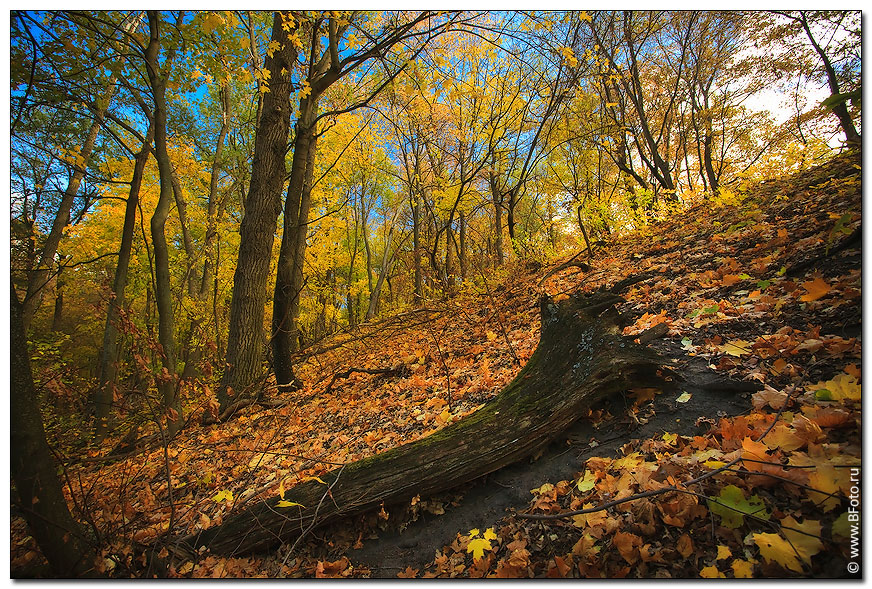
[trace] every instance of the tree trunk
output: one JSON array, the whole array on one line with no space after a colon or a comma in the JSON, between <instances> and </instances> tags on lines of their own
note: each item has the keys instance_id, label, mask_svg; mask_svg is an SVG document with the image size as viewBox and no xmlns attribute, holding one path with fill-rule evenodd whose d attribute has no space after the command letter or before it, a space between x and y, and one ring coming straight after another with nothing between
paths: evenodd
<instances>
[{"instance_id":1,"label":"tree trunk","mask_svg":"<svg viewBox=\"0 0 872 589\"><path fill-rule=\"evenodd\" d=\"M281 191L285 174L285 152L288 140L291 110L289 100L292 87L291 75L297 55L293 44L288 35L296 30L284 31L282 15L275 12L271 39L280 45L279 49L266 59L266 68L270 72L269 91L263 95L262 111L255 138L255 150L248 196L245 202L245 211L240 229L240 245L231 302L226 361L227 363L217 395L222 410L230 403L231 395L241 393L260 378L265 344L263 323L270 263L277 218L281 208Z\"/></svg>"},{"instance_id":2,"label":"tree trunk","mask_svg":"<svg viewBox=\"0 0 872 589\"><path fill-rule=\"evenodd\" d=\"M52 332L56 332L60 331L63 317L64 295L64 291L65 281L61 271L59 271L56 277L56 292L54 309L51 327L50 329Z\"/></svg>"},{"instance_id":3,"label":"tree trunk","mask_svg":"<svg viewBox=\"0 0 872 589\"><path fill-rule=\"evenodd\" d=\"M339 468L321 476L326 485L312 479L285 493L285 499L303 505L284 508L276 507L279 497L272 497L224 518L224 523L182 539L183 551L193 551L203 546L220 555L241 554L264 550L282 542L292 541L311 525L321 525L393 503L450 489L532 455L560 435L590 407L605 397L622 393L631 387L661 384L656 356L650 349L621 338L617 323L618 313L612 306L623 299L607 291L588 296L573 297L558 306L547 297L541 299L542 336L538 348L514 380L493 400L468 417L425 438Z\"/></svg>"},{"instance_id":4,"label":"tree trunk","mask_svg":"<svg viewBox=\"0 0 872 589\"><path fill-rule=\"evenodd\" d=\"M800 11L800 22L809 40L821 59L823 63L831 93L834 96L839 95L841 92L836 72L829 58L816 40L810 28L806 15L806 11ZM847 109L847 104L844 100L833 105L831 108L833 112L838 118L843 131L846 137L846 142L850 148L858 148L862 145L861 138Z\"/></svg>"},{"instance_id":5,"label":"tree trunk","mask_svg":"<svg viewBox=\"0 0 872 589\"><path fill-rule=\"evenodd\" d=\"M416 190L412 188L413 192L412 197L413 239L414 281L414 302L416 306L422 305L424 301L423 290L423 282L421 260L421 237L420 200L420 196Z\"/></svg>"},{"instance_id":6,"label":"tree trunk","mask_svg":"<svg viewBox=\"0 0 872 589\"><path fill-rule=\"evenodd\" d=\"M121 350L119 340L119 324L122 310L125 306L125 291L128 280L128 273L135 230L135 221L143 175L150 151L149 145L153 138L154 126L150 125L144 142L140 152L136 155L129 193L125 208L125 214L117 263L104 330L100 359L98 386L94 396L95 412L95 438L98 442L105 438L116 386L117 368Z\"/></svg>"},{"instance_id":7,"label":"tree trunk","mask_svg":"<svg viewBox=\"0 0 872 589\"><path fill-rule=\"evenodd\" d=\"M467 266L467 244L466 235L467 231L465 214L462 210L459 215L459 249L458 254L460 273L462 281L466 281L468 269Z\"/></svg>"},{"instance_id":8,"label":"tree trunk","mask_svg":"<svg viewBox=\"0 0 872 589\"><path fill-rule=\"evenodd\" d=\"M59 577L84 576L91 570L94 555L83 535L81 527L70 513L57 473L57 468L46 440L44 428L37 404L26 337L22 319L23 309L13 285L11 291L10 335L11 399L10 413L11 445L11 472L23 514L32 535L55 574Z\"/></svg>"},{"instance_id":9,"label":"tree trunk","mask_svg":"<svg viewBox=\"0 0 872 589\"><path fill-rule=\"evenodd\" d=\"M154 99L154 154L158 164L160 189L158 202L150 221L155 267L155 299L158 311L158 340L161 346L162 373L156 377L157 387L160 392L162 409L167 410L167 426L171 436L181 427L182 418L176 378L176 356L172 299L169 264L169 253L165 230L173 196L172 177L172 168L167 148L167 118L165 94L166 80L158 65L158 56L160 49L160 18L157 12L149 11L150 42L145 53L148 75Z\"/></svg>"},{"instance_id":10,"label":"tree trunk","mask_svg":"<svg viewBox=\"0 0 872 589\"><path fill-rule=\"evenodd\" d=\"M295 320L299 313L299 299L303 284L303 268L308 218L311 200L310 196L316 144L315 130L317 111L317 97L302 100L301 108L303 112L297 125L290 179L284 209L283 233L277 266L277 273L274 293L271 343L275 376L277 384L290 384L296 381L290 356L298 347L298 332Z\"/></svg>"},{"instance_id":11,"label":"tree trunk","mask_svg":"<svg viewBox=\"0 0 872 589\"><path fill-rule=\"evenodd\" d=\"M391 245L393 234L393 226L391 226L386 237L385 248L382 257L379 276L373 289L370 295L369 303L366 315L367 322L377 314L381 294L386 277L390 274L394 259L394 255L391 251Z\"/></svg>"}]
</instances>

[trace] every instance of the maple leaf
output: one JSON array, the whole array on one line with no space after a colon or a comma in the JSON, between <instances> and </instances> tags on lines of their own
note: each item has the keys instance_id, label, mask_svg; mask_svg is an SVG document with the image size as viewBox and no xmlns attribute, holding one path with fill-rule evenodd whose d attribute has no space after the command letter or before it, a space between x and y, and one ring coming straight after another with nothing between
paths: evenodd
<instances>
[{"instance_id":1,"label":"maple leaf","mask_svg":"<svg viewBox=\"0 0 872 589\"><path fill-rule=\"evenodd\" d=\"M840 504L839 498L830 496L839 492L838 475L835 468L828 464L818 464L814 471L809 474L809 486L816 490L806 489L807 496L815 503L819 503L825 511L830 511Z\"/></svg>"},{"instance_id":2,"label":"maple leaf","mask_svg":"<svg viewBox=\"0 0 872 589\"><path fill-rule=\"evenodd\" d=\"M761 555L768 562L774 562L786 569L801 573L803 569L794 549L788 541L778 534L770 533L757 533L751 535L751 540L757 544Z\"/></svg>"},{"instance_id":3,"label":"maple leaf","mask_svg":"<svg viewBox=\"0 0 872 589\"><path fill-rule=\"evenodd\" d=\"M492 551L492 546L489 540L482 538L475 538L468 543L467 548L467 553L472 553L475 561L483 557L485 550Z\"/></svg>"},{"instance_id":4,"label":"maple leaf","mask_svg":"<svg viewBox=\"0 0 872 589\"><path fill-rule=\"evenodd\" d=\"M410 566L407 566L406 569L398 573L397 576L399 578L416 578L418 573L419 569L414 569Z\"/></svg>"},{"instance_id":5,"label":"maple leaf","mask_svg":"<svg viewBox=\"0 0 872 589\"><path fill-rule=\"evenodd\" d=\"M489 528L483 533L483 538L487 540L496 540L497 536L493 528Z\"/></svg>"},{"instance_id":6,"label":"maple leaf","mask_svg":"<svg viewBox=\"0 0 872 589\"><path fill-rule=\"evenodd\" d=\"M782 532L786 538L793 546L798 554L806 563L811 564L811 557L819 552L824 548L820 538L822 525L819 521L807 519L801 524L790 515L779 521L783 525Z\"/></svg>"},{"instance_id":7,"label":"maple leaf","mask_svg":"<svg viewBox=\"0 0 872 589\"><path fill-rule=\"evenodd\" d=\"M752 578L753 576L752 572L753 564L752 562L740 559L735 559L731 564L735 578Z\"/></svg>"},{"instance_id":8,"label":"maple leaf","mask_svg":"<svg viewBox=\"0 0 872 589\"><path fill-rule=\"evenodd\" d=\"M817 300L825 296L830 292L831 288L825 281L820 278L817 278L812 281L802 283L802 287L806 289L807 294L801 296L800 300L804 302L809 302Z\"/></svg>"},{"instance_id":9,"label":"maple leaf","mask_svg":"<svg viewBox=\"0 0 872 589\"><path fill-rule=\"evenodd\" d=\"M731 557L732 555L730 548L724 545L718 545L717 547L718 553L717 551L716 561L725 559Z\"/></svg>"},{"instance_id":10,"label":"maple leaf","mask_svg":"<svg viewBox=\"0 0 872 589\"><path fill-rule=\"evenodd\" d=\"M726 578L726 575L718 570L716 566L707 566L700 570L700 576L704 578Z\"/></svg>"},{"instance_id":11,"label":"maple leaf","mask_svg":"<svg viewBox=\"0 0 872 589\"><path fill-rule=\"evenodd\" d=\"M728 485L721 490L716 502L708 499L708 505L710 510L721 517L722 524L726 527L735 529L744 524L744 515L752 515L761 519L769 519L769 515L765 510L765 506L762 500L756 495L746 499L743 491L735 485Z\"/></svg>"}]
</instances>

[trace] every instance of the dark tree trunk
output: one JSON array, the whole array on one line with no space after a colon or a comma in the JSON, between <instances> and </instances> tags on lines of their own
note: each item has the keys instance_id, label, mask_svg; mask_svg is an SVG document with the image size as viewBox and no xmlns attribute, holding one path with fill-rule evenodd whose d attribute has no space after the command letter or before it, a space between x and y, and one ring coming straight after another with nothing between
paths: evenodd
<instances>
[{"instance_id":1,"label":"dark tree trunk","mask_svg":"<svg viewBox=\"0 0 872 589\"><path fill-rule=\"evenodd\" d=\"M63 316L64 296L64 291L65 281L61 271L59 271L56 277L56 292L54 309L51 327L51 331L54 332L60 331Z\"/></svg>"},{"instance_id":2,"label":"dark tree trunk","mask_svg":"<svg viewBox=\"0 0 872 589\"><path fill-rule=\"evenodd\" d=\"M414 280L414 302L416 306L422 305L424 301L423 290L423 282L421 260L421 234L420 203L420 196L417 191L414 191L412 198L413 240Z\"/></svg>"},{"instance_id":3,"label":"dark tree trunk","mask_svg":"<svg viewBox=\"0 0 872 589\"><path fill-rule=\"evenodd\" d=\"M117 365L120 356L119 327L122 310L125 306L125 293L135 228L135 219L139 201L139 195L144 171L150 151L149 145L153 137L154 126L150 124L146 139L139 153L136 155L129 193L125 208L125 214L118 257L112 291L107 312L100 358L98 386L94 396L95 412L95 437L98 441L103 439L107 432L108 421L115 392L117 375Z\"/></svg>"},{"instance_id":4,"label":"dark tree trunk","mask_svg":"<svg viewBox=\"0 0 872 589\"><path fill-rule=\"evenodd\" d=\"M272 338L273 365L277 384L290 384L296 381L290 355L298 349L298 333L296 319L299 313L299 299L303 285L303 266L305 254L307 226L311 199L310 195L316 143L315 130L317 111L317 99L308 98L302 101L303 114L297 125L290 179L284 209L284 227L279 255L273 305Z\"/></svg>"},{"instance_id":5,"label":"dark tree trunk","mask_svg":"<svg viewBox=\"0 0 872 589\"><path fill-rule=\"evenodd\" d=\"M281 48L266 58L266 68L270 72L269 91L263 95L262 110L255 138L255 150L249 192L245 202L245 212L240 229L240 245L231 302L226 367L217 394L222 411L232 401L231 396L241 393L260 378L265 348L264 328L263 323L270 263L277 218L281 208L281 193L286 171L285 156L289 132L291 110L289 100L292 87L291 75L297 55L293 44L288 35L296 30L286 31L282 28L282 15L277 12L274 16L272 40L278 42Z\"/></svg>"},{"instance_id":6,"label":"dark tree trunk","mask_svg":"<svg viewBox=\"0 0 872 589\"><path fill-rule=\"evenodd\" d=\"M326 485L310 480L287 491L284 498L306 507L277 508L278 496L265 500L224 518L224 523L182 539L183 552L205 546L217 555L241 554L267 549L281 542L293 540L312 524L321 525L419 495L423 496L447 490L530 456L560 435L594 403L643 383L662 384L656 357L649 349L621 338L617 323L618 315L613 305L623 299L606 291L589 296L573 297L558 306L545 296L541 302L542 335L538 348L518 375L495 399L471 415L423 439L347 465L321 476Z\"/></svg>"},{"instance_id":7,"label":"dark tree trunk","mask_svg":"<svg viewBox=\"0 0 872 589\"><path fill-rule=\"evenodd\" d=\"M11 444L11 471L21 508L30 531L53 571L59 577L85 576L92 568L94 554L84 537L81 527L69 511L57 473L57 468L46 440L43 423L38 408L29 355L22 317L23 309L13 285L11 292L10 336L11 398L10 414Z\"/></svg>"},{"instance_id":8,"label":"dark tree trunk","mask_svg":"<svg viewBox=\"0 0 872 589\"><path fill-rule=\"evenodd\" d=\"M173 196L172 177L172 168L167 148L167 116L165 95L166 79L158 64L158 55L160 51L160 18L157 12L149 11L150 42L145 53L148 75L154 100L154 154L158 164L160 189L158 202L150 221L151 234L154 254L155 276L155 299L158 311L158 338L161 348L162 373L156 378L162 401L162 407L167 410L167 426L171 436L182 426L181 408L176 379L176 356L172 299L169 264L169 252L165 232L166 222L169 216L171 200Z\"/></svg>"}]
</instances>

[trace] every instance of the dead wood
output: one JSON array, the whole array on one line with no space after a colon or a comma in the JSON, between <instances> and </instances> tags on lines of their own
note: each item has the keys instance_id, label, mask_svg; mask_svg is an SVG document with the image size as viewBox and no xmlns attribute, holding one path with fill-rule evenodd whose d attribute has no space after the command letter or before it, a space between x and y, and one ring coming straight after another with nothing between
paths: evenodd
<instances>
[{"instance_id":1,"label":"dead wood","mask_svg":"<svg viewBox=\"0 0 872 589\"><path fill-rule=\"evenodd\" d=\"M618 316L613 304L623 300L611 293L599 292L589 296L576 295L558 304L545 295L540 301L542 329L540 344L525 366L497 397L473 414L429 436L321 475L323 483L311 479L287 491L283 499L300 505L278 507L278 496L247 504L243 510L228 514L221 524L174 542L178 556L190 556L204 546L216 554L227 555L263 551L283 542L293 542L311 528L387 505L406 501L418 494L425 496L456 487L534 454L557 437L601 399L622 393L631 387L664 385L663 371L653 350L622 338L616 323Z\"/></svg>"},{"instance_id":2,"label":"dead wood","mask_svg":"<svg viewBox=\"0 0 872 589\"><path fill-rule=\"evenodd\" d=\"M373 375L396 376L404 376L409 374L408 368L404 366L397 366L399 367L371 369L354 367L336 374L335 373L325 390L324 393L330 393L337 380L349 378L353 373L361 373Z\"/></svg>"}]
</instances>

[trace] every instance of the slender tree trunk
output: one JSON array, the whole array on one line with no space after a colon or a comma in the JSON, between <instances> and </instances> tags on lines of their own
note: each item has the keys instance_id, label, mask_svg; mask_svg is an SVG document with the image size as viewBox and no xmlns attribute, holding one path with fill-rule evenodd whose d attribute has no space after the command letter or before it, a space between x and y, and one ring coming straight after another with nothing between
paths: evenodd
<instances>
[{"instance_id":1,"label":"slender tree trunk","mask_svg":"<svg viewBox=\"0 0 872 589\"><path fill-rule=\"evenodd\" d=\"M47 442L42 419L38 408L23 320L23 308L13 285L11 291L10 336L10 361L11 375L10 398L11 472L21 509L30 531L55 574L59 577L85 576L91 571L94 554L84 537L82 528L70 512L57 473L57 467Z\"/></svg>"},{"instance_id":2,"label":"slender tree trunk","mask_svg":"<svg viewBox=\"0 0 872 589\"><path fill-rule=\"evenodd\" d=\"M50 230L42 249L39 261L35 269L28 274L27 292L23 304L23 324L27 332L33 317L42 300L46 284L50 278L50 273L65 227L69 224L74 201L86 172L86 168L96 142L97 137L107 109L97 109L94 119L79 153L81 159L77 164L64 192ZM107 105L115 91L114 77L106 93L104 100Z\"/></svg>"},{"instance_id":3,"label":"slender tree trunk","mask_svg":"<svg viewBox=\"0 0 872 589\"><path fill-rule=\"evenodd\" d=\"M811 30L806 17L806 11L800 11L800 16L799 20L809 40L821 59L823 63L831 93L831 95L837 95L841 93L837 75L833 66L829 58L814 37ZM836 115L845 134L847 144L853 148L859 148L862 144L860 135L857 131L852 119L847 109L847 101L841 101L831 107L832 111Z\"/></svg>"},{"instance_id":4,"label":"slender tree trunk","mask_svg":"<svg viewBox=\"0 0 872 589\"><path fill-rule=\"evenodd\" d=\"M393 235L393 227L390 227L386 240L385 247L382 257L380 274L370 295L369 303L366 315L366 320L372 319L376 314L378 309L381 292L386 278L390 273L394 258L391 248L391 243Z\"/></svg>"},{"instance_id":5,"label":"slender tree trunk","mask_svg":"<svg viewBox=\"0 0 872 589\"><path fill-rule=\"evenodd\" d=\"M500 191L498 184L498 179L492 174L489 179L494 207L495 217L495 247L497 260L497 265L504 265L505 259L503 241L502 212L503 214L503 196Z\"/></svg>"},{"instance_id":6,"label":"slender tree trunk","mask_svg":"<svg viewBox=\"0 0 872 589\"><path fill-rule=\"evenodd\" d=\"M163 370L156 378L162 406L167 412L167 426L170 435L174 435L182 423L181 408L176 379L176 353L168 247L165 232L165 227L173 197L172 168L167 148L166 80L159 68L158 59L160 48L160 17L156 11L149 11L150 42L145 53L148 75L154 99L155 157L158 164L160 183L159 198L150 222L155 268L155 299L158 311L158 340L161 346L161 359Z\"/></svg>"},{"instance_id":7,"label":"slender tree trunk","mask_svg":"<svg viewBox=\"0 0 872 589\"><path fill-rule=\"evenodd\" d=\"M422 305L424 301L421 256L421 241L420 196L416 190L412 189L413 193L411 197L412 201L413 237L414 290L414 302L416 306Z\"/></svg>"},{"instance_id":8,"label":"slender tree trunk","mask_svg":"<svg viewBox=\"0 0 872 589\"><path fill-rule=\"evenodd\" d=\"M467 279L467 244L466 239L467 235L466 218L465 213L461 210L459 217L459 245L458 258L462 282Z\"/></svg>"},{"instance_id":9,"label":"slender tree trunk","mask_svg":"<svg viewBox=\"0 0 872 589\"><path fill-rule=\"evenodd\" d=\"M125 306L125 291L128 280L128 273L135 230L135 220L143 174L150 152L150 144L153 138L154 126L150 124L146 139L135 159L129 194L126 204L124 222L112 291L107 312L100 357L98 384L94 397L95 411L95 437L99 442L105 437L108 427L108 421L117 386L117 369L121 350L119 338L119 325L122 310Z\"/></svg>"},{"instance_id":10,"label":"slender tree trunk","mask_svg":"<svg viewBox=\"0 0 872 589\"><path fill-rule=\"evenodd\" d=\"M51 332L58 332L61 326L63 313L65 280L63 276L63 272L59 271L56 277L56 292L54 310L51 327Z\"/></svg>"},{"instance_id":11,"label":"slender tree trunk","mask_svg":"<svg viewBox=\"0 0 872 589\"><path fill-rule=\"evenodd\" d=\"M293 313L299 313L299 299L303 285L303 269L312 177L316 145L315 128L317 113L317 98L301 100L301 117L297 125L290 179L284 209L284 226L278 263L273 305L272 338L273 365L278 385L295 383L295 377L290 356L298 347L299 334Z\"/></svg>"},{"instance_id":12,"label":"slender tree trunk","mask_svg":"<svg viewBox=\"0 0 872 589\"><path fill-rule=\"evenodd\" d=\"M215 250L218 239L217 227L219 206L218 199L218 181L222 163L221 158L223 153L224 145L229 126L229 88L224 84L219 91L219 100L221 107L221 123L212 162L207 210L207 224L204 242L204 261L202 279L200 286L200 292L201 298L212 292L214 282L216 278L215 268L217 264L217 254Z\"/></svg>"},{"instance_id":13,"label":"slender tree trunk","mask_svg":"<svg viewBox=\"0 0 872 589\"><path fill-rule=\"evenodd\" d=\"M260 376L265 347L263 323L266 299L266 291L276 223L281 207L281 191L285 174L285 155L290 125L290 108L289 99L292 87L291 75L297 55L292 42L288 37L289 31L283 29L282 14L277 12L274 16L272 39L281 46L266 61L266 67L270 74L269 91L263 97L262 113L255 137L255 150L249 192L245 202L245 212L240 229L240 246L234 279L234 285L231 303L226 366L217 394L221 409L225 408L233 395L241 393L257 381Z\"/></svg>"}]
</instances>

